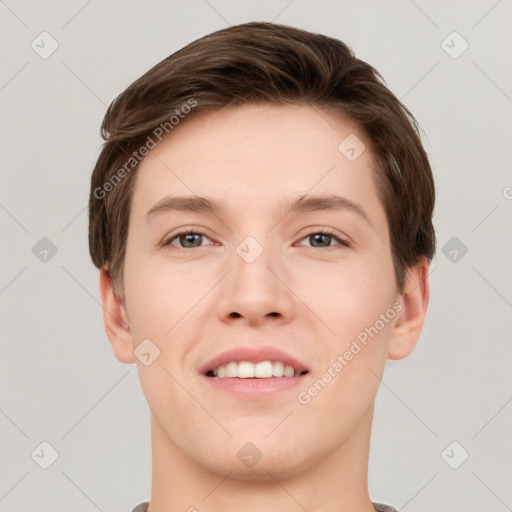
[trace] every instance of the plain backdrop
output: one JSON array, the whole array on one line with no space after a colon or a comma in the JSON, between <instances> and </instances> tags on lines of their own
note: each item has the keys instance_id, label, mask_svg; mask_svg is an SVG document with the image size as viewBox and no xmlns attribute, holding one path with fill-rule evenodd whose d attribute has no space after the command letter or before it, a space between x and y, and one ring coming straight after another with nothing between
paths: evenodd
<instances>
[{"instance_id":1,"label":"plain backdrop","mask_svg":"<svg viewBox=\"0 0 512 512\"><path fill-rule=\"evenodd\" d=\"M273 21L337 37L351 46L358 56L380 69L392 91L409 107L419 121L434 170L437 189L435 221L439 247L431 268L431 301L425 326L416 351L404 361L389 361L377 398L370 456L369 482L372 499L394 505L401 511L501 512L512 508L512 373L511 369L512 285L512 211L511 134L512 130L511 1L488 0L456 2L416 0L372 1L236 0L146 1L0 1L0 40L1 178L0 201L1 249L0 282L1 334L0 383L0 512L127 511L150 496L151 464L148 408L141 391L135 366L116 361L103 329L97 271L89 259L87 239L87 210L90 176L102 142L98 131L108 103L134 80L164 58L196 38L230 25L251 21Z\"/></svg>"}]
</instances>

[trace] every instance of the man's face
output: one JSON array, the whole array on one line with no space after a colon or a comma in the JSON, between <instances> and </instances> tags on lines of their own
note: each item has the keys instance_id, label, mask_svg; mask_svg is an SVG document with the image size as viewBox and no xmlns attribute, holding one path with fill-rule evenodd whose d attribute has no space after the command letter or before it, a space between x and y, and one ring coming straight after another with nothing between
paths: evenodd
<instances>
[{"instance_id":1,"label":"man's face","mask_svg":"<svg viewBox=\"0 0 512 512\"><path fill-rule=\"evenodd\" d=\"M137 361L140 380L155 423L166 440L166 449L178 450L209 471L245 478L268 478L267 470L277 477L291 476L338 452L363 421L368 420L385 362L391 331L399 316L389 312L399 295L396 288L386 216L375 187L368 146L355 160L361 146L354 146L354 135L364 142L360 129L336 116L310 107L248 105L184 120L143 161L139 169L132 202L124 274L125 304L134 346L149 338L161 353L148 367ZM298 362L307 373L296 377L247 378L215 377L209 361L229 350L250 349L246 355L233 355L235 364L264 349L277 348ZM222 212L186 211L154 207L166 197L204 197L221 205ZM363 214L352 207L291 209L291 202L302 195L304 200L327 195L338 195L362 208ZM281 357L262 352L260 360L280 361ZM257 366L265 373L269 363ZM279 364L269 368L279 374ZM244 365L230 364L230 371Z\"/></svg>"}]
</instances>

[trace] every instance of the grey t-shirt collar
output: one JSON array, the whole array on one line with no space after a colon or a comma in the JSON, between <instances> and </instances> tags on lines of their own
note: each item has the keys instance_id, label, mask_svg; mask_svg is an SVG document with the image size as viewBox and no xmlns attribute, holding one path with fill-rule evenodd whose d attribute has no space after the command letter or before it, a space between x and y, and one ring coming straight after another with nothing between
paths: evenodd
<instances>
[{"instance_id":1,"label":"grey t-shirt collar","mask_svg":"<svg viewBox=\"0 0 512 512\"><path fill-rule=\"evenodd\" d=\"M372 502L377 512L399 512L393 506L380 503ZM131 511L134 512L146 512L149 502L143 502L139 504Z\"/></svg>"}]
</instances>

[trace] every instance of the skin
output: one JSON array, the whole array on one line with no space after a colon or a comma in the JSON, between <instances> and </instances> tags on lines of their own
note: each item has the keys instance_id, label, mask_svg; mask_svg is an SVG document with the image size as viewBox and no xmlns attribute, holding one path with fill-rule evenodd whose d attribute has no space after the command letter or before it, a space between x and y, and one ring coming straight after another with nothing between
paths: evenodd
<instances>
[{"instance_id":1,"label":"skin","mask_svg":"<svg viewBox=\"0 0 512 512\"><path fill-rule=\"evenodd\" d=\"M118 361L137 365L142 388L150 408L153 464L152 494L148 512L197 509L202 512L255 511L374 511L367 489L368 456L374 401L387 359L401 359L412 353L422 329L429 299L428 264L424 258L408 272L404 294L396 288L386 214L375 189L369 144L357 126L333 114L306 106L245 105L186 119L144 159L139 167L130 214L122 298L116 297L107 272L99 272L106 332ZM279 392L268 400L242 400L215 390L198 375L198 368L215 355L234 346L276 346L309 365L309 372L300 388ZM396 302L404 307L308 404L298 403L297 393L307 389L325 373L365 327L372 326ZM279 208L281 201L303 194L317 195L335 192L362 206L370 222L351 210L331 210L289 214ZM226 209L222 215L188 212L161 212L146 220L148 210L166 195L197 195L218 199ZM350 134L355 134L368 148L354 161L349 161L337 147ZM134 356L134 348L148 337L162 353L147 367ZM260 256L249 265L235 249L249 235L264 249ZM236 454L249 441L263 454L251 469L242 464ZM206 235L188 242L176 237L168 247L161 242L187 228ZM349 248L333 238L319 242L312 235L327 228L353 243Z\"/></svg>"}]
</instances>

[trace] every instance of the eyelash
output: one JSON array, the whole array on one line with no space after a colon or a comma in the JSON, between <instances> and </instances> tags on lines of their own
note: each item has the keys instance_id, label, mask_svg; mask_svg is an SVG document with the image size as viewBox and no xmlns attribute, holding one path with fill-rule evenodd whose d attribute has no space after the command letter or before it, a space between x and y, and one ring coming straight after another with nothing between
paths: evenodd
<instances>
[{"instance_id":1,"label":"eyelash","mask_svg":"<svg viewBox=\"0 0 512 512\"><path fill-rule=\"evenodd\" d=\"M177 233L166 239L162 244L163 247L170 247L174 250L189 252L193 249L198 249L205 246L186 248L174 246L171 245L172 242L182 236L185 236L189 234L194 234L209 238L206 234L200 231L193 229L188 229ZM333 238L342 246L347 247L351 247L351 243L337 235L334 231L327 228L319 231L312 231L308 233L301 238L301 241L313 235L319 234L331 236ZM320 247L309 247L313 249L321 249L324 251L330 251L334 250L339 246Z\"/></svg>"}]
</instances>

